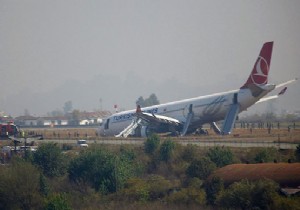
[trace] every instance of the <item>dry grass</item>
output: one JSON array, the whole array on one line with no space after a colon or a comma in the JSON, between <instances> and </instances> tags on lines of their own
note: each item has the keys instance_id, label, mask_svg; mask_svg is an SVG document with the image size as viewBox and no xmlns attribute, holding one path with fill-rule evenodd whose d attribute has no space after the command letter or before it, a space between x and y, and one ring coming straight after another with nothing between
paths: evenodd
<instances>
[{"instance_id":1,"label":"dry grass","mask_svg":"<svg viewBox=\"0 0 300 210\"><path fill-rule=\"evenodd\" d=\"M225 184L228 185L234 182L241 181L239 180L245 179L252 180L256 180L265 178L274 180L282 186L292 186L296 187L300 186L300 163L263 163L259 164L234 164L226 166L215 171L212 176L217 176L223 179Z\"/></svg>"}]
</instances>

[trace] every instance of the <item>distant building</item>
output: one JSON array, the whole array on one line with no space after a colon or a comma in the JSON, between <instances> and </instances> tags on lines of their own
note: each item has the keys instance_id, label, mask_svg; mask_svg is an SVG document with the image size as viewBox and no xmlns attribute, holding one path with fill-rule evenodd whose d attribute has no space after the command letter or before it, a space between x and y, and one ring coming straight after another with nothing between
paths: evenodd
<instances>
[{"instance_id":1,"label":"distant building","mask_svg":"<svg viewBox=\"0 0 300 210\"><path fill-rule=\"evenodd\" d=\"M96 112L79 112L75 120L74 117L71 113L66 116L44 117L22 116L16 117L15 119L9 118L0 117L0 122L2 121L1 120L6 123L9 121L15 122L18 126L34 127L37 126L44 127L61 126L65 126L78 125L82 126L87 125L98 125L103 122L101 121L105 118L111 115L111 112L107 111L100 111Z\"/></svg>"},{"instance_id":2,"label":"distant building","mask_svg":"<svg viewBox=\"0 0 300 210\"><path fill-rule=\"evenodd\" d=\"M18 116L20 117L16 117L15 120L15 124L19 126L37 126L38 124L38 117L30 116Z\"/></svg>"},{"instance_id":3,"label":"distant building","mask_svg":"<svg viewBox=\"0 0 300 210\"><path fill-rule=\"evenodd\" d=\"M107 111L99 111L95 112L81 112L79 118L79 125L96 125L102 123L103 119L111 115L111 112Z\"/></svg>"},{"instance_id":4,"label":"distant building","mask_svg":"<svg viewBox=\"0 0 300 210\"><path fill-rule=\"evenodd\" d=\"M69 123L67 117L62 116L58 116L56 117L40 117L38 120L38 126L64 126L69 125Z\"/></svg>"}]
</instances>

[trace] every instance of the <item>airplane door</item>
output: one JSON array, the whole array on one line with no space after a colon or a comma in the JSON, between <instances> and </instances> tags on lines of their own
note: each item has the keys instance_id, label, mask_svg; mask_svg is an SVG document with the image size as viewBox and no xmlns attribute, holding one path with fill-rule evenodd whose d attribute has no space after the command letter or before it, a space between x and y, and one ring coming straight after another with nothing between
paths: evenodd
<instances>
[{"instance_id":1,"label":"airplane door","mask_svg":"<svg viewBox=\"0 0 300 210\"><path fill-rule=\"evenodd\" d=\"M234 93L233 102L233 104L237 104L238 102L238 93Z\"/></svg>"},{"instance_id":2,"label":"airplane door","mask_svg":"<svg viewBox=\"0 0 300 210\"><path fill-rule=\"evenodd\" d=\"M107 119L105 124L104 127L105 130L109 129L109 125L110 119Z\"/></svg>"}]
</instances>

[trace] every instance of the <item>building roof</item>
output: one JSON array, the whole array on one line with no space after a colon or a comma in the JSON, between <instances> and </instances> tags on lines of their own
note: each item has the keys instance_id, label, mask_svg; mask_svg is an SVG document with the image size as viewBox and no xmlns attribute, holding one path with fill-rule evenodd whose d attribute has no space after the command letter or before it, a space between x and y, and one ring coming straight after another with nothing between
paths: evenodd
<instances>
[{"instance_id":1,"label":"building roof","mask_svg":"<svg viewBox=\"0 0 300 210\"><path fill-rule=\"evenodd\" d=\"M18 116L20 117L16 117L15 120L17 121L32 120L37 120L38 118L39 117L29 116Z\"/></svg>"},{"instance_id":2,"label":"building roof","mask_svg":"<svg viewBox=\"0 0 300 210\"><path fill-rule=\"evenodd\" d=\"M81 119L92 118L104 118L111 115L111 112L107 111L96 111L94 112L80 112L80 117Z\"/></svg>"}]
</instances>

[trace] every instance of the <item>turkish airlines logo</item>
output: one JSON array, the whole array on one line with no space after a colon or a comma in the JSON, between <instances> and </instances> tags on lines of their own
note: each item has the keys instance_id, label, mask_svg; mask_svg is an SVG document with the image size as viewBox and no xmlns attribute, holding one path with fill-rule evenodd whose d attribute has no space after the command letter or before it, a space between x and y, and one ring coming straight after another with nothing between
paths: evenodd
<instances>
[{"instance_id":1,"label":"turkish airlines logo","mask_svg":"<svg viewBox=\"0 0 300 210\"><path fill-rule=\"evenodd\" d=\"M255 68L252 74L251 75L252 82L257 85L266 84L267 82L268 73L269 69L269 66L267 62L263 57L259 56L259 57L255 65Z\"/></svg>"}]
</instances>

